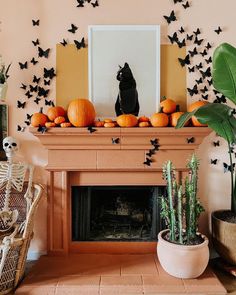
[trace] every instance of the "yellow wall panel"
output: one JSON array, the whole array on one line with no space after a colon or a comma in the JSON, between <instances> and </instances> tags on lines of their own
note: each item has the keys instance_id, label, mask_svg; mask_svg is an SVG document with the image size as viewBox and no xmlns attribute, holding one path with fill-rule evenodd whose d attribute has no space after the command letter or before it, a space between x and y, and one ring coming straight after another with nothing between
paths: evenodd
<instances>
[{"instance_id":1,"label":"yellow wall panel","mask_svg":"<svg viewBox=\"0 0 236 295\"><path fill-rule=\"evenodd\" d=\"M58 43L57 48L57 56L56 60L57 68L56 89L57 105L61 105L67 107L69 101L75 98L80 97L88 98L88 48L77 50L74 45L68 45L64 47ZM186 54L186 49L184 48L179 49L178 45L161 45L161 97L165 96L174 100L181 106L181 110L186 110L186 69L181 67L178 61L178 57L184 58Z\"/></svg>"}]
</instances>

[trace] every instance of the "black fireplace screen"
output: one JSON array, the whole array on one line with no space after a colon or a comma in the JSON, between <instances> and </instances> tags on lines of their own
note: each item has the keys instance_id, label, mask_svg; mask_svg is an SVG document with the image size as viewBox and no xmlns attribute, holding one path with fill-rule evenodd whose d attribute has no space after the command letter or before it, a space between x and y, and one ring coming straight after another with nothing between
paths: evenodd
<instances>
[{"instance_id":1,"label":"black fireplace screen","mask_svg":"<svg viewBox=\"0 0 236 295\"><path fill-rule=\"evenodd\" d=\"M149 241L156 240L158 232L164 227L160 219L159 200L160 196L164 193L164 187L144 186L92 186L77 186L72 188L72 241Z\"/></svg>"}]
</instances>

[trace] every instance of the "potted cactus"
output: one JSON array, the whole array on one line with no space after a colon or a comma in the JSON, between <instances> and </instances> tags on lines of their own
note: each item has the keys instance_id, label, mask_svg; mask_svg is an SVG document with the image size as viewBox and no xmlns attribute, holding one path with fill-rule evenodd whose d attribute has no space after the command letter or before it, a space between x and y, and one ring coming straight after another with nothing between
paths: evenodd
<instances>
[{"instance_id":1,"label":"potted cactus","mask_svg":"<svg viewBox=\"0 0 236 295\"><path fill-rule=\"evenodd\" d=\"M208 263L209 259L208 238L197 232L198 221L200 214L204 210L197 197L197 186L199 162L194 154L187 165L189 173L185 180L184 186L176 181L175 172L171 161L165 162L163 169L163 176L167 183L167 195L161 197L161 217L164 218L167 228L159 233L158 238L157 254L161 265L166 272L173 276L180 278L195 278L201 275L204 271Z\"/></svg>"}]
</instances>

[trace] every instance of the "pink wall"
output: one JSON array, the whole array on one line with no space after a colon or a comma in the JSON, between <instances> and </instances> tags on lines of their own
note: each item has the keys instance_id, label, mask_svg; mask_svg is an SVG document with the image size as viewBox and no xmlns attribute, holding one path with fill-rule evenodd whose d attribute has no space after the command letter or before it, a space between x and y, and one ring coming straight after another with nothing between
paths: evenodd
<instances>
[{"instance_id":1,"label":"pink wall","mask_svg":"<svg viewBox=\"0 0 236 295\"><path fill-rule=\"evenodd\" d=\"M63 38L78 39L87 34L87 26L93 24L161 24L162 43L167 43L166 33L171 34L182 25L190 31L199 27L207 39L215 46L222 42L229 42L236 45L235 18L236 5L235 0L229 0L225 2L216 0L190 0L192 7L187 10L182 9L180 4L174 5L172 0L100 0L100 7L95 9L90 6L80 9L76 8L76 0L46 0L36 1L26 0L22 1L10 0L1 3L0 16L0 52L6 62L13 62L10 73L8 97L7 102L10 108L10 117L9 128L10 134L18 138L22 144L21 152L27 161L32 163L37 167L35 176L35 180L42 183L46 183L46 176L43 167L47 162L47 153L33 136L26 131L22 133L16 132L16 126L24 122L26 113L36 112L39 108L33 103L27 103L26 110L17 110L16 105L16 99L24 100L23 91L19 88L22 82L28 84L32 78L33 74L40 74L44 65L48 67L55 66L56 43L60 42ZM206 231L208 227L207 220L210 212L218 208L227 208L229 204L230 184L228 175L222 173L222 162L228 162L225 144L213 149L212 142L215 138L213 134L206 139L197 152L201 160L200 193L208 214L205 214L205 219L202 224ZM46 201L44 200L37 215L35 236L30 250L38 252L46 250ZM30 40L40 39L42 48L52 48L49 60L41 59L41 63L33 68L32 64L27 71L21 71L17 62L29 60L37 53ZM162 16L167 15L173 8L177 11L176 15L181 20L168 27ZM71 23L78 25L79 29L74 37L67 30ZM213 30L219 25L223 27L224 31L219 37ZM209 162L211 158L219 158L219 165L213 167ZM31 20L40 18L40 27L32 27ZM193 86L194 75L188 77L188 85ZM52 84L51 96L52 100L55 95L55 84Z\"/></svg>"}]
</instances>

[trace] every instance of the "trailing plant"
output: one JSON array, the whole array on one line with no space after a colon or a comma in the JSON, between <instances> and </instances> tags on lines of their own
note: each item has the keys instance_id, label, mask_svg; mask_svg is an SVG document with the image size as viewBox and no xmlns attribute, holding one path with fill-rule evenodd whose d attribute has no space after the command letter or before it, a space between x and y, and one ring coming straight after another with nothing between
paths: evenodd
<instances>
[{"instance_id":1,"label":"trailing plant","mask_svg":"<svg viewBox=\"0 0 236 295\"><path fill-rule=\"evenodd\" d=\"M189 171L189 175L185 178L184 189L182 184L177 182L175 175L175 171L173 165L171 161L166 162L163 167L163 176L167 183L167 195L161 197L161 217L164 218L166 225L170 230L169 239L172 242L182 244L194 244L197 240L197 232L198 220L201 212L205 211L197 198L197 189L198 173L199 161L194 154L187 165Z\"/></svg>"},{"instance_id":2,"label":"trailing plant","mask_svg":"<svg viewBox=\"0 0 236 295\"><path fill-rule=\"evenodd\" d=\"M11 64L10 64L6 67L4 62L2 61L2 57L0 54L0 84L4 84L9 77L8 73L10 68Z\"/></svg>"},{"instance_id":3,"label":"trailing plant","mask_svg":"<svg viewBox=\"0 0 236 295\"><path fill-rule=\"evenodd\" d=\"M232 155L234 151L233 147L236 143L236 126L235 109L227 105L216 103L209 103L189 113L188 112L181 116L177 124L176 128L180 128L194 115L201 123L206 124L220 136L226 140L228 145L229 163L229 169L231 176L231 210L236 216L236 174L235 165L233 164ZM212 75L214 88L226 97L236 106L236 48L227 43L223 43L214 51L213 58L213 64Z\"/></svg>"}]
</instances>

